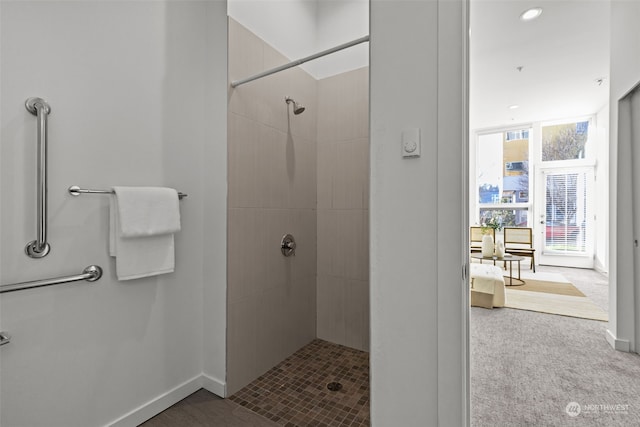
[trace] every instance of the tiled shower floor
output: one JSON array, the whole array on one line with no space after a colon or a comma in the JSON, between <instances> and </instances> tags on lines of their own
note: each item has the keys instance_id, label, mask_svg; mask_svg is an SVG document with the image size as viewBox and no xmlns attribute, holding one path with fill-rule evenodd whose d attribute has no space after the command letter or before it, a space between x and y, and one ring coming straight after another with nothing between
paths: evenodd
<instances>
[{"instance_id":1,"label":"tiled shower floor","mask_svg":"<svg viewBox=\"0 0 640 427\"><path fill-rule=\"evenodd\" d=\"M283 426L289 427L298 426L370 426L369 377L369 354L343 346L316 339L295 353L229 398L232 401ZM327 387L328 383L338 381L343 387L338 391L330 391Z\"/></svg>"}]
</instances>

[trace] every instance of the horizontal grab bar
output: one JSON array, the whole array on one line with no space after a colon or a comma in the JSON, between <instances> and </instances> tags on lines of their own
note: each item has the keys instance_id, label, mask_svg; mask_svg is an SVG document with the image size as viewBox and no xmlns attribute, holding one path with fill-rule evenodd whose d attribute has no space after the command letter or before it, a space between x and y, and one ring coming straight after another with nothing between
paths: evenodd
<instances>
[{"instance_id":1,"label":"horizontal grab bar","mask_svg":"<svg viewBox=\"0 0 640 427\"><path fill-rule=\"evenodd\" d=\"M92 265L85 268L81 274L77 275L48 279L39 280L5 285L0 285L0 293L11 292L21 290L41 287L66 283L85 280L89 282L93 282L99 280L102 276L103 271L101 267L96 265Z\"/></svg>"},{"instance_id":2,"label":"horizontal grab bar","mask_svg":"<svg viewBox=\"0 0 640 427\"><path fill-rule=\"evenodd\" d=\"M9 333L2 331L0 333L0 346L3 345L10 343L11 339L11 335Z\"/></svg>"},{"instance_id":3,"label":"horizontal grab bar","mask_svg":"<svg viewBox=\"0 0 640 427\"><path fill-rule=\"evenodd\" d=\"M68 187L68 193L74 196L78 196L81 194L114 194L114 190L103 190L87 189L83 189L75 185ZM179 192L177 197L181 200L189 195L184 193Z\"/></svg>"}]
</instances>

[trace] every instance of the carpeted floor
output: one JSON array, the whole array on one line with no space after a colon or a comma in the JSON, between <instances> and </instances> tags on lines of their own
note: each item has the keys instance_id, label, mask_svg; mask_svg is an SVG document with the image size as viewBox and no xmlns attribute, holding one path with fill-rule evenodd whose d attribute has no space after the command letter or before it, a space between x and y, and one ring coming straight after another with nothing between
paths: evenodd
<instances>
[{"instance_id":1,"label":"carpeted floor","mask_svg":"<svg viewBox=\"0 0 640 427\"><path fill-rule=\"evenodd\" d=\"M471 349L471 418L473 427L501 427L522 426L543 427L640 426L640 355L614 351L605 340L606 322L595 321L506 308L491 310L472 307L470 323ZM596 304L606 311L608 290L606 277L589 270L538 267L540 273L561 273ZM571 417L567 412L568 404L575 411L579 407L580 413Z\"/></svg>"}]
</instances>

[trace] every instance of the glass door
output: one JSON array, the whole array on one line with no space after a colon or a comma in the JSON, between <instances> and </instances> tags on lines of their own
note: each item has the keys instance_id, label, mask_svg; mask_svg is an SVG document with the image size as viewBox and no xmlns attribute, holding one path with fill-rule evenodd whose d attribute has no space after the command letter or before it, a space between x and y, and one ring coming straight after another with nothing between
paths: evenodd
<instances>
[{"instance_id":1,"label":"glass door","mask_svg":"<svg viewBox=\"0 0 640 427\"><path fill-rule=\"evenodd\" d=\"M588 268L593 268L593 241L594 229L592 199L594 183L594 170L590 167L583 168L559 168L547 169L543 171L544 188L543 206L540 223L540 241L543 242L541 254L539 258L541 264Z\"/></svg>"},{"instance_id":2,"label":"glass door","mask_svg":"<svg viewBox=\"0 0 640 427\"><path fill-rule=\"evenodd\" d=\"M539 217L538 240L539 260L540 264L587 268L593 268L594 260L594 243L595 227L593 201L595 186L593 147L594 142L589 119L558 123L542 124L540 154L541 165L538 183L540 204L537 211Z\"/></svg>"}]
</instances>

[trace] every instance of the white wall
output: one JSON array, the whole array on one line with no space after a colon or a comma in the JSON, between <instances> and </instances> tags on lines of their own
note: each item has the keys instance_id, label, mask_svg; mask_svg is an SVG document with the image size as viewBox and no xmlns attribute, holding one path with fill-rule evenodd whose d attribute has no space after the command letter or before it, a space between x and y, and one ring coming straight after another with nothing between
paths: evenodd
<instances>
[{"instance_id":1,"label":"white wall","mask_svg":"<svg viewBox=\"0 0 640 427\"><path fill-rule=\"evenodd\" d=\"M462 263L466 256L467 190L466 176L467 118L466 65L467 1L372 1L371 6L371 224L371 352L372 426L459 426L467 424L468 412L464 403L466 368L466 338L467 286L461 275ZM400 155L400 136L403 128L421 128L423 157L404 161Z\"/></svg>"},{"instance_id":2,"label":"white wall","mask_svg":"<svg viewBox=\"0 0 640 427\"><path fill-rule=\"evenodd\" d=\"M317 37L317 0L228 0L228 15L291 60L300 58L314 53ZM304 65L303 68L308 71Z\"/></svg>"},{"instance_id":3,"label":"white wall","mask_svg":"<svg viewBox=\"0 0 640 427\"><path fill-rule=\"evenodd\" d=\"M204 387L220 396L225 397L226 372L227 256L227 96L228 89L227 44L227 2L223 0L207 2L206 28L207 50L204 54L206 65L203 104L205 136L201 154L204 161L202 165L203 180L202 184L204 211L201 234L203 238L201 255L203 259L203 337L202 335Z\"/></svg>"},{"instance_id":4,"label":"white wall","mask_svg":"<svg viewBox=\"0 0 640 427\"><path fill-rule=\"evenodd\" d=\"M609 118L610 110L608 104L596 114L595 126L596 132L596 155L595 212L596 219L595 226L595 254L594 265L595 269L604 273L608 273L609 269L609 169Z\"/></svg>"},{"instance_id":5,"label":"white wall","mask_svg":"<svg viewBox=\"0 0 640 427\"><path fill-rule=\"evenodd\" d=\"M231 17L260 37L291 60L299 59L367 35L369 19L369 0L272 0L228 0L228 12ZM305 63L301 67L316 78L320 79L363 67L368 65L368 43L364 43L326 57Z\"/></svg>"},{"instance_id":6,"label":"white wall","mask_svg":"<svg viewBox=\"0 0 640 427\"><path fill-rule=\"evenodd\" d=\"M203 365L213 387L224 377L224 280L226 157L225 97L219 96L226 81L224 2L22 2L1 3L2 113L2 283L66 274L93 262L106 266L106 276L94 285L74 284L2 296L2 329L13 333L14 341L1 349L2 425L86 426L104 424L199 375ZM463 425L468 413L463 404L465 365L464 319L466 292L459 275L466 252L464 159L466 109L463 103L465 27L463 1L374 1L372 5L372 198L372 388L374 425ZM106 252L106 199L96 195L71 199L64 191L72 183L98 188L121 184L173 185L191 194L182 204L184 229L177 238L177 271L173 275L121 285L113 277L113 265ZM22 255L23 244L32 239L33 177L28 172L33 162L34 119L22 107L25 97L42 96L52 104L50 178L52 255L36 262ZM417 126L423 129L423 150L438 154L408 161L399 159L400 129Z\"/></svg>"},{"instance_id":7,"label":"white wall","mask_svg":"<svg viewBox=\"0 0 640 427\"><path fill-rule=\"evenodd\" d=\"M630 147L619 146L617 138L618 114L618 100L640 82L640 58L637 47L640 43L640 30L637 25L640 15L640 3L620 0L614 0L611 4L611 30L610 101L610 241L609 249L610 265L610 317L608 333L608 340L616 349L638 351L634 338L634 324L635 312L638 307L634 307L634 295L637 291L638 284L634 283L633 260L633 236L627 231L633 228L632 213L632 202L630 182L632 165L630 161Z\"/></svg>"},{"instance_id":8,"label":"white wall","mask_svg":"<svg viewBox=\"0 0 640 427\"><path fill-rule=\"evenodd\" d=\"M319 52L362 37L369 34L369 0L354 0L326 1L318 0L317 23L318 30L315 50ZM369 43L363 43L307 63L309 70L316 78L320 79L369 65Z\"/></svg>"},{"instance_id":9,"label":"white wall","mask_svg":"<svg viewBox=\"0 0 640 427\"><path fill-rule=\"evenodd\" d=\"M2 426L102 426L154 400L146 413L156 411L200 387L203 368L211 378L207 386L224 390L226 151L226 26L224 2L46 2L1 2L1 129L2 273L0 279L3 284L79 273L87 264L99 264L106 270L103 279L90 285L84 282L2 295L0 327L13 335L13 341L0 349ZM114 261L107 254L108 197L97 195L69 196L65 188L73 184L91 188L108 188L114 185L168 185L190 194L181 204L182 230L176 237L176 273L128 282L116 281ZM49 163L49 238L53 249L47 257L36 261L23 255L24 245L35 237L35 118L23 108L25 98L38 95L51 103ZM119 425L136 425L144 414L142 410ZM211 78L218 78L219 85L213 87ZM203 335L208 343L203 353Z\"/></svg>"}]
</instances>

